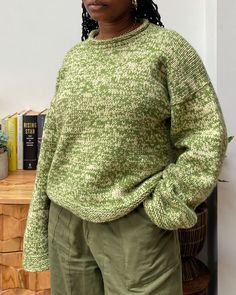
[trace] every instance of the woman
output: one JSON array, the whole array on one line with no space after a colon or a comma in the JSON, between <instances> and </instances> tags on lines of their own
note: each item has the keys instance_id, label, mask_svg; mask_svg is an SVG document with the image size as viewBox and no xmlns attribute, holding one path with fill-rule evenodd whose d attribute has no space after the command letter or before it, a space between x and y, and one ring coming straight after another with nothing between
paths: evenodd
<instances>
[{"instance_id":1,"label":"woman","mask_svg":"<svg viewBox=\"0 0 236 295\"><path fill-rule=\"evenodd\" d=\"M150 0L131 1L127 0L83 0L83 39L67 52L58 74L56 90L46 117L35 184L24 237L23 256L23 267L29 271L40 271L50 269L52 294L121 295L134 293L145 294L182 295L181 261L178 228L191 228L197 222L196 207L208 197L216 184L227 148L227 131L217 96L202 61L193 47L176 31L163 27L156 5Z\"/></svg>"}]
</instances>

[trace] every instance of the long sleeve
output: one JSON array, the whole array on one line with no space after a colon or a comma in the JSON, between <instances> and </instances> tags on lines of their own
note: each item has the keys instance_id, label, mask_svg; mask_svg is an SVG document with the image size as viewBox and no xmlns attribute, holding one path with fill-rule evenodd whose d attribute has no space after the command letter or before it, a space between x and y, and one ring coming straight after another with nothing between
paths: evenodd
<instances>
[{"instance_id":1,"label":"long sleeve","mask_svg":"<svg viewBox=\"0 0 236 295\"><path fill-rule=\"evenodd\" d=\"M175 162L169 164L164 170L161 178L151 194L144 201L144 206L145 210L153 222L158 226L162 228L172 230L182 228L189 228L195 225L197 221L197 216L195 211L196 207L206 199L215 187L224 159L227 147L227 134L226 127L221 108L216 94L204 65L201 59L193 47L178 33L172 30L172 49L167 52L166 69L167 82L170 101L171 115L169 127L171 140L174 149L179 150L180 154Z\"/></svg>"},{"instance_id":2,"label":"long sleeve","mask_svg":"<svg viewBox=\"0 0 236 295\"><path fill-rule=\"evenodd\" d=\"M47 177L56 147L58 139L57 120L55 105L56 96L60 82L63 76L63 69L62 66L58 73L57 77L55 94L51 101L44 123L40 152L37 165L36 177L29 209L23 243L23 268L27 271L41 271L49 269L48 258L48 235L47 231L48 227L48 218L50 201L46 193Z\"/></svg>"}]
</instances>

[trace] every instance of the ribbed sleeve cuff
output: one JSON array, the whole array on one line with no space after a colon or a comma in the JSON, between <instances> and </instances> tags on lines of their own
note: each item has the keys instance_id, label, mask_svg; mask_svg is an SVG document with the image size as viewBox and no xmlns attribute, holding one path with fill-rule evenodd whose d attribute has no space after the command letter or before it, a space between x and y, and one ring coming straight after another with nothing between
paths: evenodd
<instances>
[{"instance_id":1,"label":"ribbed sleeve cuff","mask_svg":"<svg viewBox=\"0 0 236 295\"><path fill-rule=\"evenodd\" d=\"M148 198L143 201L144 209L149 217L158 227L169 230L176 230L182 228L190 228L194 226L197 222L197 216L196 212L187 206L184 202L180 202L177 198L170 199L165 198L164 200L159 196L155 194L152 198Z\"/></svg>"},{"instance_id":2,"label":"ribbed sleeve cuff","mask_svg":"<svg viewBox=\"0 0 236 295\"><path fill-rule=\"evenodd\" d=\"M48 254L47 254L40 256L34 256L32 257L31 255L27 256L27 254L23 253L23 266L24 270L31 272L37 272L49 270L49 263Z\"/></svg>"}]
</instances>

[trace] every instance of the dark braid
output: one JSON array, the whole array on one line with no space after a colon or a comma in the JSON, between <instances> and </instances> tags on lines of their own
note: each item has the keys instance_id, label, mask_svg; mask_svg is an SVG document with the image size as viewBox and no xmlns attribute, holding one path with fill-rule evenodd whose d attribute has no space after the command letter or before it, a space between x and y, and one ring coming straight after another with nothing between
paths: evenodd
<instances>
[{"instance_id":1,"label":"dark braid","mask_svg":"<svg viewBox=\"0 0 236 295\"><path fill-rule=\"evenodd\" d=\"M158 6L151 0L137 0L137 9L132 11L132 16L136 17L137 18L144 18L148 19L151 23L155 24L161 27L165 27L161 21L161 17L158 11ZM86 40L90 31L98 28L98 23L90 17L82 1L82 36L81 40L83 41Z\"/></svg>"}]
</instances>

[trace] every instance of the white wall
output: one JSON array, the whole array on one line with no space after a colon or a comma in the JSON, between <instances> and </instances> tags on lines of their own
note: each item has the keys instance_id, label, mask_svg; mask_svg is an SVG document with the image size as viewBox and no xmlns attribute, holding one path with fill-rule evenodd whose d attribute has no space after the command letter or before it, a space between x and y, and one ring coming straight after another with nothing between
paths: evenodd
<instances>
[{"instance_id":1,"label":"white wall","mask_svg":"<svg viewBox=\"0 0 236 295\"><path fill-rule=\"evenodd\" d=\"M217 1L215 0L206 0L205 3L205 61L207 66L208 72L211 78L216 90L217 90Z\"/></svg>"},{"instance_id":2,"label":"white wall","mask_svg":"<svg viewBox=\"0 0 236 295\"><path fill-rule=\"evenodd\" d=\"M221 98L223 111L226 115L226 122L228 129L229 135L235 135L235 139L229 144L226 158L224 168L222 172L223 177L229 181L229 183L222 183L219 188L218 209L218 275L219 279L218 286L218 295L231 295L235 294L236 282L236 223L236 152L236 122L235 120L236 100L235 90L236 84L236 27L235 18L236 4L235 0L227 0L229 1L218 0L217 30L217 75L218 93Z\"/></svg>"},{"instance_id":3,"label":"white wall","mask_svg":"<svg viewBox=\"0 0 236 295\"><path fill-rule=\"evenodd\" d=\"M1 1L0 18L0 34L1 38L0 55L0 117L25 109L32 108L36 110L40 110L48 106L54 91L57 70L58 70L66 50L80 40L81 36L81 1L77 0L68 1L62 0L52 1L9 0L7 1Z\"/></svg>"}]
</instances>

